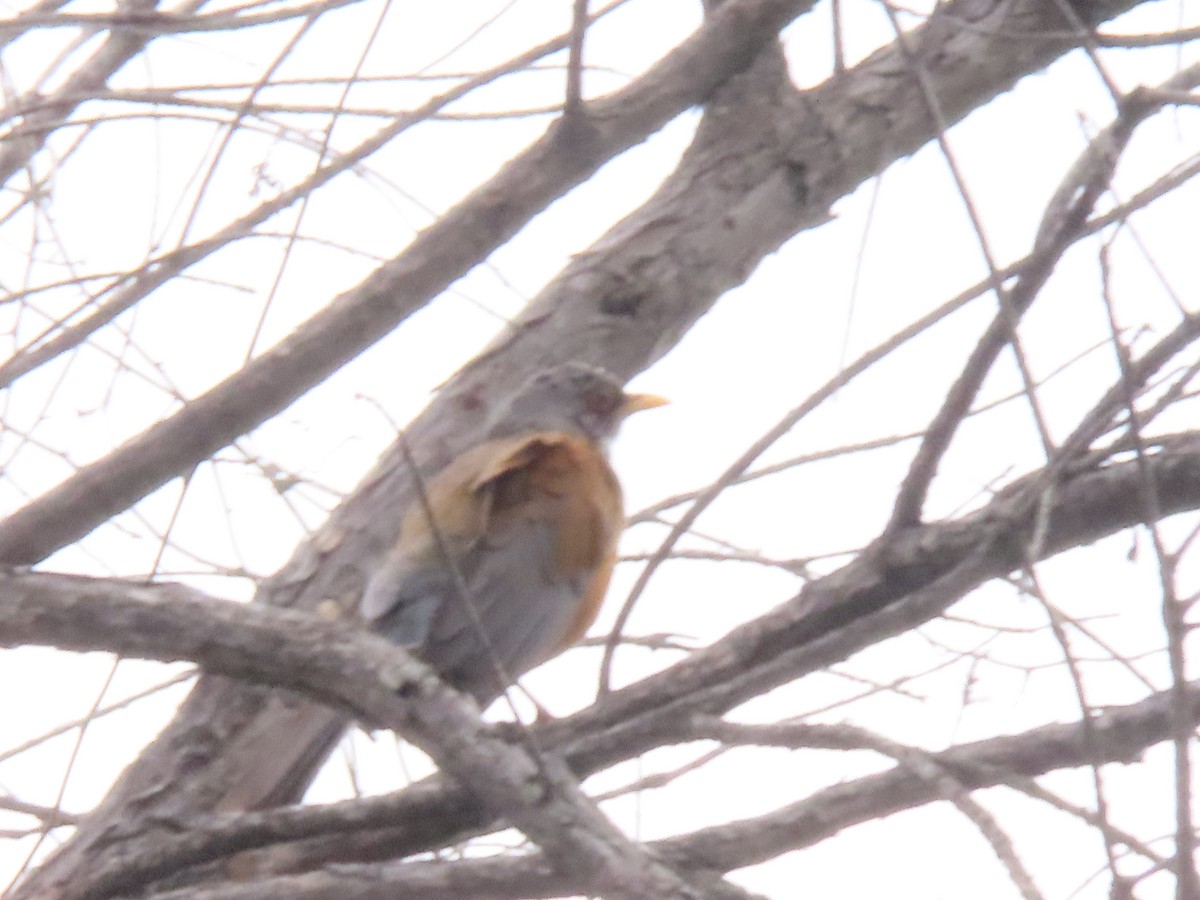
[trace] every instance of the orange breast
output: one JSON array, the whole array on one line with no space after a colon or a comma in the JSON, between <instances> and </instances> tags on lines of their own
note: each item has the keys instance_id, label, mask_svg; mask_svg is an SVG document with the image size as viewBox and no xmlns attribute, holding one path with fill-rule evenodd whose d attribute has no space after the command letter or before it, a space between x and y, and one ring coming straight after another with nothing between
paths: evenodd
<instances>
[{"instance_id":1,"label":"orange breast","mask_svg":"<svg viewBox=\"0 0 1200 900\"><path fill-rule=\"evenodd\" d=\"M603 453L580 436L561 433L546 433L532 437L523 449L527 462L507 472L496 482L488 531L501 539L506 528L521 527L521 520L550 519L556 523L557 533L555 560L558 571L563 577L585 576L576 616L566 634L555 650L555 654L579 639L596 618L604 597L617 556L617 542L624 522L621 488Z\"/></svg>"},{"instance_id":2,"label":"orange breast","mask_svg":"<svg viewBox=\"0 0 1200 900\"><path fill-rule=\"evenodd\" d=\"M565 432L541 432L489 441L468 450L428 482L427 495L437 523L436 530L453 555L461 556L485 546L490 553L504 554L504 546L548 522L553 523L552 571L545 573L560 586L572 583L580 585L568 626L539 657L548 659L579 639L596 618L615 564L617 542L623 526L623 503L619 484L603 452L581 436ZM420 503L412 505L400 535L400 556L409 572L443 565L435 534Z\"/></svg>"}]
</instances>

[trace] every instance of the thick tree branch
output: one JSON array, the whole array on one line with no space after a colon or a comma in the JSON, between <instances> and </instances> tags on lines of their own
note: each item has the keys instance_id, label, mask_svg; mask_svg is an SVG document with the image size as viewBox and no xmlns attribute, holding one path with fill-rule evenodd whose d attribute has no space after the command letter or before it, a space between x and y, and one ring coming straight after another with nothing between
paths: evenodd
<instances>
[{"instance_id":1,"label":"thick tree branch","mask_svg":"<svg viewBox=\"0 0 1200 900\"><path fill-rule=\"evenodd\" d=\"M1025 565L1035 537L1039 538L1036 561L1141 522L1144 516L1138 493L1141 475L1135 462L1072 472L1055 488L1048 509L1036 508L1046 483L1041 470L1016 481L982 509L966 518L909 529L889 543L869 550L841 570L807 584L796 599L746 625L665 672L643 680L567 720L549 725L548 744L554 747L559 728L573 733L571 764L602 765L651 746L683 716L701 712L720 713L760 693L814 671L934 617L967 591ZM1164 500L1163 516L1200 507L1200 432L1166 445L1149 459Z\"/></svg>"},{"instance_id":2,"label":"thick tree branch","mask_svg":"<svg viewBox=\"0 0 1200 900\"><path fill-rule=\"evenodd\" d=\"M432 98L415 109L391 118L387 125L351 149L333 157L292 186L267 199L207 237L148 259L138 269L125 273L96 297L96 307L71 324L58 323L17 350L0 365L0 389L73 349L175 277L232 244L253 235L263 223L311 195L342 173L352 169L409 129L432 118L448 106L477 89L531 65L564 46L566 37L560 37L536 46L494 68L481 72ZM252 379L254 369L244 369L229 380L249 392L245 399L248 410L258 410L257 425L272 414L270 385L289 399L285 368L271 375L269 371ZM214 395L209 391L169 421L213 422L214 412L206 400ZM329 323L319 315L309 322L309 326ZM233 424L228 422L216 433L224 435ZM218 386L216 399L228 399ZM247 112L241 103L234 107L239 114Z\"/></svg>"},{"instance_id":3,"label":"thick tree branch","mask_svg":"<svg viewBox=\"0 0 1200 900\"><path fill-rule=\"evenodd\" d=\"M510 238L549 203L592 175L604 162L646 138L680 112L704 100L723 81L746 66L782 26L810 5L812 0L739 0L724 5L690 38L629 87L589 105L588 113L557 121L541 139L504 166L496 176L419 234L406 250L297 329L293 334L184 408L77 473L0 524L0 561L11 565L32 564L82 536L278 412L387 333ZM194 263L193 252L182 263Z\"/></svg>"},{"instance_id":4,"label":"thick tree branch","mask_svg":"<svg viewBox=\"0 0 1200 900\"><path fill-rule=\"evenodd\" d=\"M578 880L575 892L641 900L647 897L688 898L732 895L732 890L709 892L692 887L638 844L624 837L595 807L560 761L539 755L528 742L506 739L480 719L478 709L469 699L446 686L431 671L386 640L349 625L301 612L204 598L186 589L140 586L65 576L32 573L0 576L0 646L43 644L71 650L104 650L128 656L169 661L192 660L211 672L296 690L411 738L450 775L474 792L489 809L506 817L544 849L556 869Z\"/></svg>"},{"instance_id":5,"label":"thick tree branch","mask_svg":"<svg viewBox=\"0 0 1200 900\"><path fill-rule=\"evenodd\" d=\"M567 269L525 312L502 341L455 379L407 433L418 463L429 472L478 439L480 412L510 392L536 368L571 359L593 362L626 378L660 356L727 290L791 235L825 221L832 202L928 140L935 130L902 53L888 47L828 83L796 96L765 67L743 91L755 105L747 111L716 105L708 111L695 147L656 196ZM295 699L209 677L201 680L175 722L126 774L69 845L26 882L24 896L51 897L91 871L131 863L123 851L154 817L189 821L198 811L243 808L294 799L342 726L340 716ZM1075 46L1081 38L1064 31L1061 10L1056 0L959 0L945 5L909 37L920 55L951 123ZM394 540L400 513L411 502L411 483L399 453L392 450L332 518L259 593L263 602L311 607L330 599L352 609L374 559ZM364 322L309 338L352 356L351 337L376 328L379 315L395 321L445 253L458 253L460 232L452 232L449 247L427 247L431 256L417 257L411 249L379 272L365 296ZM585 768L619 752L622 729L611 723L615 742L605 745L611 716L634 715L628 726L631 752L656 733L649 712L664 703L659 682L620 693L578 723L592 743L578 746L576 761ZM464 230L486 252L493 235L515 226L510 196L484 188L458 211ZM604 134L609 118L626 123L656 121L674 101L695 102L696 84L681 74L681 84L641 98L646 106L623 111L593 104L587 120ZM740 2L723 4L695 40L783 20L795 8ZM64 538L62 520L76 517L95 526L90 497L107 489L97 482L84 491L84 504L45 510L53 546ZM0 542L11 558L25 558L39 539L27 522ZM1129 9L1134 0L1079 4L1076 13L1092 24ZM788 640L787 626L777 621L761 631L767 660ZM542 182L527 153L499 175ZM881 604L895 596L860 571L860 587ZM753 625L719 645L732 653L753 644ZM168 464L149 476L130 460L132 484L169 477ZM717 65L702 56L670 58L673 62L712 73ZM303 386L313 361L301 356L288 366ZM706 682L694 669L684 668L680 683L700 692ZM827 583L832 595L854 596L853 583ZM728 38L743 52L755 42L746 35ZM112 840L111 828L119 822L123 840ZM487 195L497 206L470 206ZM1051 31L1045 42L1028 37ZM781 644L769 644L775 626Z\"/></svg>"},{"instance_id":6,"label":"thick tree branch","mask_svg":"<svg viewBox=\"0 0 1200 900\"><path fill-rule=\"evenodd\" d=\"M725 872L820 843L849 827L944 799L941 780L901 764L890 770L827 788L803 800L757 818L722 825L650 844L651 848L678 869L698 864ZM267 900L283 896L291 898L420 896L424 900L456 900L461 897L555 897L571 890L570 880L549 871L541 853L526 857L444 862L411 862L382 865L339 865L336 869L222 885L151 894L157 900ZM1059 769L1135 761L1148 748L1167 739L1173 726L1170 691L1163 691L1132 705L1105 710L1086 730L1081 723L1044 726L1016 735L993 738L925 755L935 770L952 773L956 782L968 790L1012 784L1023 791L1022 781ZM853 740L838 742L831 735L817 739L789 727L764 726L763 742L775 746L856 746ZM1200 725L1200 682L1186 685L1189 723ZM313 810L313 823L322 811L330 827L364 801L342 804L343 810ZM703 728L695 733L716 738L723 729Z\"/></svg>"},{"instance_id":7,"label":"thick tree branch","mask_svg":"<svg viewBox=\"0 0 1200 900\"><path fill-rule=\"evenodd\" d=\"M797 599L734 632L675 667L607 697L604 701L569 718L531 729L536 745L564 755L570 767L582 777L660 745L693 740L696 713L721 714L749 697L822 668L888 636L928 621L973 587L1020 567L1037 525L1027 497L1044 482L1039 471L1015 483L984 509L956 521L929 524L898 534L885 559L865 557L834 574L810 583ZM101 894L130 891L167 872L281 839L299 841L284 865L317 866L320 862L405 855L425 850L467 830L492 830L499 824L460 787L428 783L390 797L328 809L261 814L247 820L243 831L222 816L207 836L187 835L164 842L161 832L130 844L123 862L91 871L72 887ZM1140 522L1142 513L1136 490L1142 476L1135 461L1073 472L1056 490L1041 551L1044 557L1097 540ZM1175 437L1146 458L1164 498L1163 516L1200 508L1200 433ZM327 829L355 832L345 841L302 841ZM179 819L176 826L185 830L191 820Z\"/></svg>"}]
</instances>

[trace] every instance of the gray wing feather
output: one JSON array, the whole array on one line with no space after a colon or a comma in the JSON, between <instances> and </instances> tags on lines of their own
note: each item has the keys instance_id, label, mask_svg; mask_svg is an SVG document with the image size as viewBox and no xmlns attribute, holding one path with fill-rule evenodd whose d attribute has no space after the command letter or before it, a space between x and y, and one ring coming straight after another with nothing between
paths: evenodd
<instances>
[{"instance_id":1,"label":"gray wing feather","mask_svg":"<svg viewBox=\"0 0 1200 900\"><path fill-rule=\"evenodd\" d=\"M474 616L465 606L452 577L440 566L407 567L404 560L384 564L372 579L364 595L363 614L374 618L374 629L396 643L419 648L419 655L451 683L475 696L482 704L499 695L506 683L542 662L559 646L571 626L588 572L567 576L555 572L555 532L549 523L526 522L505 541L502 548L486 540L480 541L459 558L459 567ZM507 678L497 676L496 662Z\"/></svg>"}]
</instances>

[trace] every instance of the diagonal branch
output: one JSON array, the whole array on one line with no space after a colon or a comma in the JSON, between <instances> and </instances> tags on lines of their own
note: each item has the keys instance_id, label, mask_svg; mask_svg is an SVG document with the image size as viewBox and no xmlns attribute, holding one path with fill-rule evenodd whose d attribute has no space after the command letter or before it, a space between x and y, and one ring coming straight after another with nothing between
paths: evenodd
<instances>
[{"instance_id":1,"label":"diagonal branch","mask_svg":"<svg viewBox=\"0 0 1200 900\"><path fill-rule=\"evenodd\" d=\"M1030 779L1060 769L1125 762L1139 758L1145 750L1168 739L1173 726L1170 690L1154 693L1135 704L1107 709L1093 720L1094 738L1089 739L1080 723L1047 725L1018 734L961 745L941 752L923 754L934 771L922 772L903 763L885 772L847 781L760 817L721 825L648 845L678 870L700 865L721 872L761 862L780 854L813 846L852 826L944 799L939 771L949 773L967 791L1007 785L1024 792ZM426 900L454 900L487 892L494 896L555 897L571 891L574 882L548 870L542 853L528 856L372 865L344 865L305 874L251 880L240 885L229 884L151 894L156 900L263 900L283 896L305 900L341 895L349 884L368 883L390 896L418 896ZM775 746L864 746L843 726L755 726L761 734L747 739ZM332 830L361 827L363 818L352 817L352 810L376 805L375 825L392 822L395 810L382 814L383 798L315 809L246 817L308 816L314 825L321 819ZM1185 685L1186 713L1193 728L1200 724L1200 682ZM742 726L692 728L692 736L727 737ZM308 862L319 866L321 843L314 841L317 859Z\"/></svg>"},{"instance_id":2,"label":"diagonal branch","mask_svg":"<svg viewBox=\"0 0 1200 900\"><path fill-rule=\"evenodd\" d=\"M901 55L886 47L841 76L802 94L766 86L755 95L753 115L731 108L709 110L702 127L713 133L646 205L569 265L495 347L448 384L434 404L408 428L408 436L421 470L433 471L478 438L480 413L515 389L534 368L578 358L627 378L666 352L715 301L793 233L826 222L830 205L870 177L926 143L935 131ZM199 811L246 808L295 798L344 725L338 714L288 697L208 677L201 679L176 720L126 773L69 844L28 881L18 896L54 897L93 874L137 862L124 854L163 817L184 822ZM1062 14L1052 0L957 0L943 6L912 36L952 123L1075 46L1079 35L1062 32ZM259 593L260 602L311 607L330 599L352 608L375 558L395 539L401 511L413 501L412 487L399 453L392 449L330 520ZM722 4L698 33L667 60L676 67L651 70L657 78L675 73L676 81L637 82L643 92L623 95L630 109L592 103L585 118L604 137L613 121L633 128L703 98L707 89L752 60L736 57L762 45L755 30L797 13L796 6L742 0ZM364 302L352 329L307 336L314 357L289 360L299 394L309 383L309 368L332 353L354 355L361 334L426 288L436 261L409 250L379 271L371 296L342 297L335 312L349 312L354 297ZM30 558L99 523L91 507L101 497L111 508L136 499L137 489L112 498L98 480L80 489L80 506L39 507L46 529L0 527L0 558ZM654 733L651 710L667 707L659 680L621 692L574 724L595 740L578 746L576 760L586 767L619 752L620 736L604 750L610 716L629 716L630 748L641 746ZM463 232L450 232L446 248L420 244L431 253L460 253L460 238L485 253L498 230L513 226L512 198L485 186L456 211ZM149 476L137 460L115 453L133 483L166 479L186 448L152 456L158 469ZM1080 14L1094 24L1136 5L1136 0L1078 4ZM787 623L776 620L763 629L765 658L773 658L789 639ZM900 567L907 580L884 589L860 566L858 586L872 588L883 605L918 574ZM699 696L710 683L692 668L680 667L678 684ZM221 409L210 408L196 439L226 433ZM511 178L519 165L532 185L549 176L528 166L528 153L496 178ZM727 650L753 646L753 630L731 634ZM834 581L824 585L835 595L854 586ZM237 386L251 393L261 385L247 378ZM569 164L550 155L549 169ZM496 208L479 205L481 197L492 197ZM257 378L272 370L251 367ZM961 28L963 18L982 27ZM584 142L574 153L598 146Z\"/></svg>"},{"instance_id":3,"label":"diagonal branch","mask_svg":"<svg viewBox=\"0 0 1200 900\"><path fill-rule=\"evenodd\" d=\"M1116 120L1090 143L1049 202L1034 242L1033 263L1022 270L1011 290L997 285L1001 308L969 358L928 429L899 490L885 534L919 523L924 501L938 465L983 382L1004 347L1014 340L1018 321L1037 297L1064 253L1078 239L1096 202L1108 187L1118 161L1137 125L1163 105L1150 100L1140 91L1127 97ZM1191 68L1191 77L1200 76L1200 65Z\"/></svg>"},{"instance_id":4,"label":"diagonal branch","mask_svg":"<svg viewBox=\"0 0 1200 900\"><path fill-rule=\"evenodd\" d=\"M45 107L25 115L20 135L9 136L0 147L0 185L6 185L16 173L29 164L51 133L65 121L84 99L106 88L108 79L145 48L152 38L152 34L133 28L110 32L86 61L79 66L58 90L45 99ZM155 10L159 0L128 0L121 4L123 11L133 14ZM188 0L181 12L193 12L203 4L203 0ZM15 19L23 25L42 13L33 12Z\"/></svg>"},{"instance_id":5,"label":"diagonal branch","mask_svg":"<svg viewBox=\"0 0 1200 900\"><path fill-rule=\"evenodd\" d=\"M995 70L986 74L997 79L993 86L1020 75L1010 67L1028 63L1025 53L1037 56L1054 50L1055 37L1014 49L1010 35L1040 33L1052 22L1062 25L1062 10L1052 1L1047 8L1032 4L999 5L992 12L1004 9L1003 24L994 32L956 31L966 14L952 3L942 8L922 27L852 70L849 78L828 83L801 96L806 105L821 112L803 123L806 130L794 132L788 158L794 168L787 185L823 211L836 197L809 196L816 185L828 189L822 179L833 179L867 159L851 159L847 146L877 155L873 148L884 145L898 157L908 151L905 131L885 115L875 122L872 115L861 115L863 105L870 103L897 116L917 117L904 122L919 128L924 141L934 138L969 112L976 72L956 71L956 65L969 61L991 65ZM677 520L633 585L610 638L601 670L602 691L608 688L612 656L631 609L674 546L729 484L745 473L753 462L844 383L893 349L904 335L917 329L917 324L875 348L785 417L725 470ZM1038 288L1050 271L1042 272L1036 255L1021 266L1022 278ZM833 161L824 157L825 148L809 132L824 128L836 141L838 155ZM950 413L964 415L976 390L962 391ZM930 324L951 310L953 301L925 317L922 324ZM920 68L920 79L909 71L912 57L933 60ZM839 107L840 89L846 85L854 110ZM872 96L873 79L889 79L879 97ZM933 465L941 454L936 441L926 439ZM998 353L1003 344L991 350L994 338L985 335L984 355ZM936 117L925 100L930 94L940 98ZM1056 208L1047 218L1058 227L1063 210ZM1087 223L1070 221L1072 234L1078 235ZM889 75L899 70L906 77L893 83ZM953 46L960 40L971 43L979 39L980 46ZM940 15L947 15L951 30L943 30ZM1091 22L1097 11L1093 6L1084 13ZM1071 233L1054 235L1070 245ZM917 485L925 474L921 471L910 480ZM1091 203L1080 203L1085 218ZM810 169L821 174L810 179ZM942 43L947 32L954 37Z\"/></svg>"},{"instance_id":6,"label":"diagonal branch","mask_svg":"<svg viewBox=\"0 0 1200 900\"><path fill-rule=\"evenodd\" d=\"M56 575L20 574L0 577L0 647L40 644L78 651L104 650L126 656L171 661L192 660L210 672L303 692L372 723L404 734L432 756L443 770L478 796L493 813L503 815L540 845L557 870L579 880L577 892L640 900L645 897L690 898L733 896L732 889L712 893L692 887L639 844L624 837L595 807L560 760L539 757L525 741L507 739L480 719L478 708L466 697L446 686L426 667L388 641L354 626L296 611L216 600L177 586L150 587Z\"/></svg>"},{"instance_id":7,"label":"diagonal branch","mask_svg":"<svg viewBox=\"0 0 1200 900\"><path fill-rule=\"evenodd\" d=\"M803 0L741 0L723 7L697 32L634 84L589 106L588 116L558 120L543 137L509 163L492 179L418 235L409 247L267 352L163 422L158 423L0 523L0 562L29 565L79 538L281 410L383 336L505 242L552 201L593 174L606 161L650 135L684 109L704 100L718 84L752 60L757 50L807 5Z\"/></svg>"},{"instance_id":8,"label":"diagonal branch","mask_svg":"<svg viewBox=\"0 0 1200 900\"><path fill-rule=\"evenodd\" d=\"M566 45L566 36L544 42L499 65L472 76L403 115L389 114L390 123L350 150L334 156L308 176L260 204L206 238L179 247L145 262L141 267L116 279L94 299L108 297L85 317L69 325L60 320L19 349L0 366L0 389L75 347L170 280L238 240L253 236L257 227L314 192L338 175L350 170L409 129L438 115L447 107L477 89L531 65ZM597 13L597 19L621 4L624 0L618 0ZM245 389L250 381L243 371L238 383ZM238 116L246 113L245 103L233 107ZM328 147L322 147L317 159L323 163ZM324 322L319 316L309 321L309 327ZM271 413L269 408L264 411L264 419ZM265 83L261 78L255 91Z\"/></svg>"},{"instance_id":9,"label":"diagonal branch","mask_svg":"<svg viewBox=\"0 0 1200 900\"><path fill-rule=\"evenodd\" d=\"M810 585L796 600L744 626L675 667L615 693L602 702L571 717L531 729L534 741L549 752L562 752L573 771L581 778L658 746L693 739L696 713L718 715L763 691L818 670L888 636L927 621L977 585L1021 567L1036 523L1024 496L1040 487L1041 472L1035 472L1014 484L983 509L959 520L923 525L897 536L886 560L864 558ZM387 797L317 810L292 810L249 816L242 832L224 816L198 833L165 840L161 830L131 843L125 861L91 869L71 887L83 894L129 893L165 873L241 850L282 840L298 842L290 860L321 866L324 853L334 852L332 859L398 857L426 850L470 831L494 830L499 824L464 790L435 780ZM1136 490L1142 476L1135 461L1071 474L1056 492L1041 553L1047 556L1100 539L1142 521L1142 511ZM1180 436L1146 458L1164 498L1163 516L1200 507L1200 432ZM353 832L347 840L333 844L305 840L330 829ZM990 548L986 555L978 551L982 541Z\"/></svg>"}]
</instances>

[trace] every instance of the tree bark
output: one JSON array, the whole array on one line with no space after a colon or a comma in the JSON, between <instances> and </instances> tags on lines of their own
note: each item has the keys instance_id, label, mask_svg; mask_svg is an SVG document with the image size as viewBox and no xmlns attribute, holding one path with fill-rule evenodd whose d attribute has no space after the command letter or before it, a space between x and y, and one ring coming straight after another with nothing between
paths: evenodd
<instances>
[{"instance_id":1,"label":"tree bark","mask_svg":"<svg viewBox=\"0 0 1200 900\"><path fill-rule=\"evenodd\" d=\"M958 0L941 7L923 26L811 91L797 91L789 84L778 47L769 46L711 96L694 143L658 194L562 271L501 339L451 381L406 433L419 465L428 475L478 438L482 414L537 370L569 359L591 362L627 379L666 353L726 290L744 280L759 262L792 235L827 221L833 203L1033 72L1088 40L1055 0ZM296 800L345 723L343 715L293 696L211 675L202 678L170 727L125 773L102 805L85 820L72 840L16 890L15 898L75 897L87 874L137 864L130 849L167 822L184 829L200 813L254 808ZM367 572L395 537L401 514L412 498L411 477L394 447L293 559L260 588L258 602L307 609L331 602L352 615ZM634 687L576 721L581 733L607 728L571 751L572 763L584 770L635 751L654 727L645 719L662 711L641 705L654 689ZM786 23L801 5L740 1L720 7L726 28L758 14L756 40ZM394 302L415 249L386 264L369 282L371 296ZM604 124L604 100L584 109L582 121L556 125L565 153L580 152L574 138ZM707 686L712 708L780 676L781 670ZM1101 3L1077 1L1069 7L1090 28L1136 5L1135 0ZM485 189L494 214L503 212L506 199ZM932 85L942 117L931 115L925 91ZM495 244L479 240L472 262L480 261ZM468 220L459 238L470 241L480 220ZM151 480L119 501L126 505L150 489ZM722 79L737 68L727 59ZM685 104L703 96L683 93Z\"/></svg>"}]
</instances>

